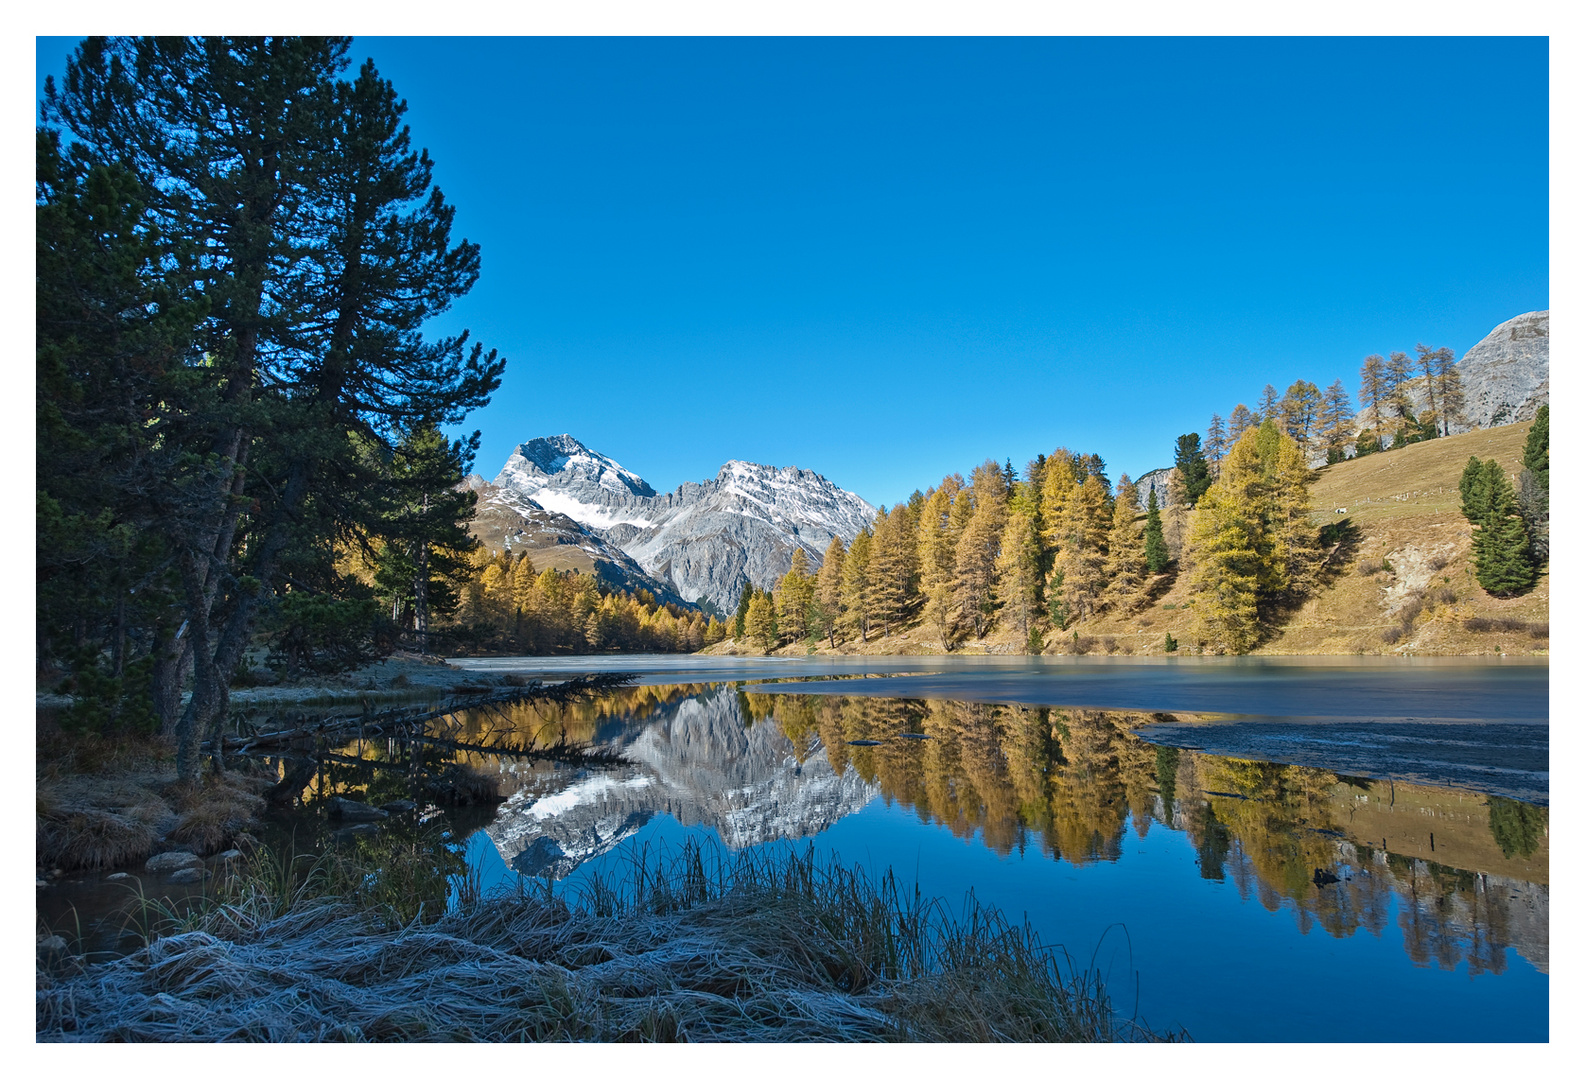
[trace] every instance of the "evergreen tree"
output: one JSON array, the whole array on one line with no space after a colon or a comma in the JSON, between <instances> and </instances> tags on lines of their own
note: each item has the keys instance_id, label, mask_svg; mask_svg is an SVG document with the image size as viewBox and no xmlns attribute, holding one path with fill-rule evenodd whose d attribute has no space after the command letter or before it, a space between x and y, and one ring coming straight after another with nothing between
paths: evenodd
<instances>
[{"instance_id":1,"label":"evergreen tree","mask_svg":"<svg viewBox=\"0 0 1586 1080\"><path fill-rule=\"evenodd\" d=\"M1490 506L1480 522L1473 543L1477 582L1491 595L1512 596L1525 591L1535 582L1536 570L1531 558L1531 544L1523 520L1519 517L1512 486L1500 475L1490 487Z\"/></svg>"},{"instance_id":2,"label":"evergreen tree","mask_svg":"<svg viewBox=\"0 0 1586 1080\"><path fill-rule=\"evenodd\" d=\"M412 601L413 629L425 647L432 614L448 615L455 610L460 588L471 572L469 556L480 544L468 531L477 495L461 485L478 445L477 433L468 441L448 441L434 424L422 423L405 432L390 458L384 492L386 500L381 521L375 526L391 554L400 552L407 577L401 599Z\"/></svg>"},{"instance_id":3,"label":"evergreen tree","mask_svg":"<svg viewBox=\"0 0 1586 1080\"><path fill-rule=\"evenodd\" d=\"M768 653L777 645L778 633L774 608L769 593L757 592L751 600L746 613L746 631L750 639L761 647L764 652Z\"/></svg>"},{"instance_id":4,"label":"evergreen tree","mask_svg":"<svg viewBox=\"0 0 1586 1080\"><path fill-rule=\"evenodd\" d=\"M1315 431L1323 405L1322 395L1314 383L1301 379L1295 381L1288 389L1279 406L1282 428L1303 447L1308 445Z\"/></svg>"},{"instance_id":5,"label":"evergreen tree","mask_svg":"<svg viewBox=\"0 0 1586 1080\"><path fill-rule=\"evenodd\" d=\"M1221 416L1214 413L1208 428L1204 449L1205 457L1209 466L1211 476L1215 478L1229 445L1228 435Z\"/></svg>"},{"instance_id":6,"label":"evergreen tree","mask_svg":"<svg viewBox=\"0 0 1586 1080\"><path fill-rule=\"evenodd\" d=\"M1527 437L1522 456L1522 467L1534 475L1543 492L1548 491L1549 453L1549 406L1545 404L1539 407Z\"/></svg>"},{"instance_id":7,"label":"evergreen tree","mask_svg":"<svg viewBox=\"0 0 1586 1080\"><path fill-rule=\"evenodd\" d=\"M1266 384L1261 397L1258 408L1253 417L1254 422L1258 424L1270 421L1279 423L1282 415L1279 395L1273 384Z\"/></svg>"},{"instance_id":8,"label":"evergreen tree","mask_svg":"<svg viewBox=\"0 0 1586 1080\"><path fill-rule=\"evenodd\" d=\"M1347 447L1351 440L1351 432L1354 415L1348 393L1340 379L1335 379L1325 392L1319 419L1321 436L1326 447L1328 465L1345 460Z\"/></svg>"},{"instance_id":9,"label":"evergreen tree","mask_svg":"<svg viewBox=\"0 0 1586 1080\"><path fill-rule=\"evenodd\" d=\"M808 560L802 548L794 548L790 568L780 581L776 599L776 613L781 633L794 641L811 636L810 610L815 598L816 578L808 573Z\"/></svg>"},{"instance_id":10,"label":"evergreen tree","mask_svg":"<svg viewBox=\"0 0 1586 1080\"><path fill-rule=\"evenodd\" d=\"M840 622L844 629L857 635L861 641L868 641L868 631L873 622L870 609L870 566L872 555L872 534L868 525L855 539L849 548L842 567L839 592L842 611Z\"/></svg>"},{"instance_id":11,"label":"evergreen tree","mask_svg":"<svg viewBox=\"0 0 1586 1080\"><path fill-rule=\"evenodd\" d=\"M1227 442L1224 452L1226 455L1226 447L1231 447L1256 422L1251 412L1243 403L1238 403L1230 415L1227 436Z\"/></svg>"},{"instance_id":12,"label":"evergreen tree","mask_svg":"<svg viewBox=\"0 0 1586 1080\"><path fill-rule=\"evenodd\" d=\"M841 612L841 576L846 553L842 538L834 535L826 551L816 580L815 599L819 614L819 626L827 637L831 648L836 649L835 632Z\"/></svg>"},{"instance_id":13,"label":"evergreen tree","mask_svg":"<svg viewBox=\"0 0 1586 1080\"><path fill-rule=\"evenodd\" d=\"M1159 574L1165 571L1171 561L1163 533L1162 520L1155 489L1151 488L1148 497L1146 523L1143 536L1144 546L1144 555L1147 571L1152 574Z\"/></svg>"},{"instance_id":14,"label":"evergreen tree","mask_svg":"<svg viewBox=\"0 0 1586 1080\"><path fill-rule=\"evenodd\" d=\"M1209 490L1192 523L1189 559L1195 570L1192 580L1201 632L1215 649L1232 652L1246 652L1259 637L1259 618L1276 604L1301 596L1311 583L1319 556L1314 527L1310 525L1309 473L1300 444L1269 422L1247 433L1230 451L1222 476Z\"/></svg>"},{"instance_id":15,"label":"evergreen tree","mask_svg":"<svg viewBox=\"0 0 1586 1080\"><path fill-rule=\"evenodd\" d=\"M996 561L1000 553L1001 538L1007 515L1007 491L1002 469L989 459L973 471L967 495L973 511L959 538L954 564L954 597L962 617L972 627L976 638L984 638L996 609Z\"/></svg>"},{"instance_id":16,"label":"evergreen tree","mask_svg":"<svg viewBox=\"0 0 1586 1080\"><path fill-rule=\"evenodd\" d=\"M1548 424L1549 406L1543 405L1539 409L1529 431L1523 454L1517 505L1531 537L1533 561L1539 566L1548 562L1550 533Z\"/></svg>"},{"instance_id":17,"label":"evergreen tree","mask_svg":"<svg viewBox=\"0 0 1586 1080\"><path fill-rule=\"evenodd\" d=\"M149 221L139 180L125 169L93 163L79 153L62 153L58 132L39 132L36 143L36 656L39 669L65 675L78 700L64 723L105 733L157 727L169 734L180 710L180 672L192 638L182 633L182 596L156 499L182 450L183 407L208 388L192 375L194 326L202 316L202 299L185 293L162 264L163 239Z\"/></svg>"},{"instance_id":18,"label":"evergreen tree","mask_svg":"<svg viewBox=\"0 0 1586 1080\"><path fill-rule=\"evenodd\" d=\"M1361 434L1362 443L1367 440L1367 433L1370 432L1370 449L1362 449L1361 443L1357 443L1357 455L1381 449L1380 433L1383 429L1388 415L1390 393L1386 362L1380 354L1373 354L1364 358L1360 372L1359 402L1362 409L1360 416L1365 429Z\"/></svg>"},{"instance_id":19,"label":"evergreen tree","mask_svg":"<svg viewBox=\"0 0 1586 1080\"><path fill-rule=\"evenodd\" d=\"M1041 611L1042 576L1040 539L1036 524L1038 508L1030 485L1021 483L1016 486L1002 534L996 565L995 593L1001 605L1001 615L1007 625L1017 633L1020 639L1027 641Z\"/></svg>"},{"instance_id":20,"label":"evergreen tree","mask_svg":"<svg viewBox=\"0 0 1586 1080\"><path fill-rule=\"evenodd\" d=\"M915 527L910 520L906 504L899 503L889 512L884 509L878 512L873 534L870 574L870 607L874 617L883 626L883 635L888 636L903 622L915 599L918 570Z\"/></svg>"},{"instance_id":21,"label":"evergreen tree","mask_svg":"<svg viewBox=\"0 0 1586 1080\"><path fill-rule=\"evenodd\" d=\"M1126 615L1137 610L1145 598L1145 577L1147 570L1145 538L1135 524L1138 511L1137 490L1125 474L1120 479L1114 498L1112 523L1107 544L1108 552L1103 571L1106 582L1103 599L1109 607Z\"/></svg>"},{"instance_id":22,"label":"evergreen tree","mask_svg":"<svg viewBox=\"0 0 1586 1080\"><path fill-rule=\"evenodd\" d=\"M1210 470L1200 447L1200 440L1197 432L1178 436L1175 451L1175 467L1181 475L1185 488L1186 505L1190 508L1194 507L1203 493L1211 484Z\"/></svg>"},{"instance_id":23,"label":"evergreen tree","mask_svg":"<svg viewBox=\"0 0 1586 1080\"><path fill-rule=\"evenodd\" d=\"M1113 509L1107 485L1099 476L1090 476L1081 484L1066 513L1063 528L1063 545L1057 566L1062 575L1062 595L1072 620L1085 620L1097 612L1101 595L1106 583L1105 568L1108 535L1111 529Z\"/></svg>"},{"instance_id":24,"label":"evergreen tree","mask_svg":"<svg viewBox=\"0 0 1586 1080\"><path fill-rule=\"evenodd\" d=\"M954 501L963 486L958 476L947 476L927 497L918 524L919 536L918 545L921 579L920 588L924 601L923 612L926 623L935 630L945 649L951 650L956 636L956 607L953 594L958 532L954 524Z\"/></svg>"},{"instance_id":25,"label":"evergreen tree","mask_svg":"<svg viewBox=\"0 0 1586 1080\"><path fill-rule=\"evenodd\" d=\"M389 447L414 423L450 424L485 402L499 383L504 361L465 347L466 335L426 342L421 326L470 289L478 274L478 248L451 240L452 210L430 185L432 162L410 148L403 104L370 64L345 81L346 38L90 38L75 52L62 87L46 83L44 119L70 133L73 156L119 163L134 172L166 248L161 267L189 270L186 286L208 302L196 336L206 359L188 370L201 386L178 443L180 466L168 476L157 514L181 582L194 681L192 694L176 726L178 775L196 780L198 743L225 724L230 684L261 612L295 592L314 591L329 600L356 590L335 565L335 539L372 526L380 514L380 485L361 449L370 440Z\"/></svg>"},{"instance_id":26,"label":"evergreen tree","mask_svg":"<svg viewBox=\"0 0 1586 1080\"><path fill-rule=\"evenodd\" d=\"M1478 525L1492 510L1496 498L1495 485L1504 480L1502 470L1494 459L1484 463L1474 456L1470 456L1459 480L1462 513L1470 523Z\"/></svg>"},{"instance_id":27,"label":"evergreen tree","mask_svg":"<svg viewBox=\"0 0 1586 1080\"><path fill-rule=\"evenodd\" d=\"M733 621L733 636L735 640L742 641L747 631L746 620L749 607L755 591L754 586L746 581L736 609Z\"/></svg>"}]
</instances>

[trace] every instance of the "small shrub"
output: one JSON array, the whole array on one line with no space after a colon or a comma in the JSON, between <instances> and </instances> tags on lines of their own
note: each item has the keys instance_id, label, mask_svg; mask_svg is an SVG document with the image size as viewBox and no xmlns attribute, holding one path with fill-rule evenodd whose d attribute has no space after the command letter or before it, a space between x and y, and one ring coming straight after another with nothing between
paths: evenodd
<instances>
[{"instance_id":1,"label":"small shrub","mask_svg":"<svg viewBox=\"0 0 1586 1080\"><path fill-rule=\"evenodd\" d=\"M1400 609L1398 617L1402 625L1407 631L1427 607L1423 597L1416 597Z\"/></svg>"},{"instance_id":2,"label":"small shrub","mask_svg":"<svg viewBox=\"0 0 1586 1080\"><path fill-rule=\"evenodd\" d=\"M1362 576L1371 576L1383 572L1386 567L1386 560L1376 560L1368 558L1363 558L1357 563L1356 570Z\"/></svg>"},{"instance_id":3,"label":"small shrub","mask_svg":"<svg viewBox=\"0 0 1586 1080\"><path fill-rule=\"evenodd\" d=\"M1165 638L1165 651L1170 652L1178 651L1179 643L1169 631Z\"/></svg>"},{"instance_id":4,"label":"small shrub","mask_svg":"<svg viewBox=\"0 0 1586 1080\"><path fill-rule=\"evenodd\" d=\"M1391 645L1397 643L1404 635L1400 627L1395 626L1384 629L1381 633L1381 640L1385 643Z\"/></svg>"},{"instance_id":5,"label":"small shrub","mask_svg":"<svg viewBox=\"0 0 1586 1080\"><path fill-rule=\"evenodd\" d=\"M1439 554L1431 559L1429 563L1430 569L1434 572L1440 571L1449 565L1450 560L1448 556L1443 554Z\"/></svg>"},{"instance_id":6,"label":"small shrub","mask_svg":"<svg viewBox=\"0 0 1586 1080\"><path fill-rule=\"evenodd\" d=\"M1442 587L1428 594L1428 599L1435 604L1442 605L1449 605L1455 603L1457 599L1457 594L1450 588L1446 587Z\"/></svg>"},{"instance_id":7,"label":"small shrub","mask_svg":"<svg viewBox=\"0 0 1586 1080\"><path fill-rule=\"evenodd\" d=\"M397 688L406 688L411 685L411 681L406 673L399 673L391 682L392 687Z\"/></svg>"},{"instance_id":8,"label":"small shrub","mask_svg":"<svg viewBox=\"0 0 1586 1080\"><path fill-rule=\"evenodd\" d=\"M1492 632L1528 632L1531 628L1531 624L1523 620L1512 618L1499 618L1473 617L1465 620L1464 627L1468 631L1481 633Z\"/></svg>"},{"instance_id":9,"label":"small shrub","mask_svg":"<svg viewBox=\"0 0 1586 1080\"><path fill-rule=\"evenodd\" d=\"M1545 623L1535 623L1530 626L1528 632L1529 636L1534 639L1544 639L1549 637L1549 626Z\"/></svg>"}]
</instances>

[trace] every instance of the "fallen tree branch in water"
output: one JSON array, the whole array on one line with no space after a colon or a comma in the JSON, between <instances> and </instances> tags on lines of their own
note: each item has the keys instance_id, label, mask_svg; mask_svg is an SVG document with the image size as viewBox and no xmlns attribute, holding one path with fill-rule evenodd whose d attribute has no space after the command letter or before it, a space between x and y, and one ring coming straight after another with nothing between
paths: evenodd
<instances>
[{"instance_id":1,"label":"fallen tree branch in water","mask_svg":"<svg viewBox=\"0 0 1586 1080\"><path fill-rule=\"evenodd\" d=\"M358 735L369 737L392 733L396 729L418 727L469 709L490 708L542 701L558 704L565 704L631 684L638 676L624 673L599 673L548 684L535 680L524 686L503 688L463 698L454 697L441 707L415 710L410 707L354 716L322 719L312 724L301 723L291 728L244 737L232 736L222 739L221 746L228 753L248 753L288 747L301 750L304 742L311 740L331 740ZM211 740L202 745L206 751L215 748Z\"/></svg>"}]
</instances>

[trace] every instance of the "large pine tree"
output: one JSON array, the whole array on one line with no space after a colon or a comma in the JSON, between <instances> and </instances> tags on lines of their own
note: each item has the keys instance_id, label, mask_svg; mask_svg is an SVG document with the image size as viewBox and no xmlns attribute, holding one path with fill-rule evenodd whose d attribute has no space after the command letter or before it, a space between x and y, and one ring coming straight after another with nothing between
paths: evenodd
<instances>
[{"instance_id":1,"label":"large pine tree","mask_svg":"<svg viewBox=\"0 0 1586 1080\"><path fill-rule=\"evenodd\" d=\"M230 684L260 614L295 590L333 599L349 586L336 568L334 538L370 530L380 517L379 480L361 451L366 440L392 447L414 423L450 424L485 402L499 383L504 361L465 346L466 336L426 341L421 327L471 288L478 274L478 246L451 240L452 209L431 185L432 162L410 146L403 104L370 63L346 81L346 38L90 38L75 52L62 85L46 84L45 120L69 133L74 157L122 165L137 177L151 227L162 237L162 267L186 273L172 289L204 297L208 312L194 330L204 361L188 369L195 385L183 399L185 430L169 437L185 454L151 499L180 577L194 689L176 726L179 775L196 778L198 741L218 731L228 711Z\"/></svg>"},{"instance_id":2,"label":"large pine tree","mask_svg":"<svg viewBox=\"0 0 1586 1080\"><path fill-rule=\"evenodd\" d=\"M1175 467L1179 472L1185 486L1186 506L1192 509L1212 481L1208 464L1200 446L1199 433L1189 433L1178 437L1175 448Z\"/></svg>"}]
</instances>

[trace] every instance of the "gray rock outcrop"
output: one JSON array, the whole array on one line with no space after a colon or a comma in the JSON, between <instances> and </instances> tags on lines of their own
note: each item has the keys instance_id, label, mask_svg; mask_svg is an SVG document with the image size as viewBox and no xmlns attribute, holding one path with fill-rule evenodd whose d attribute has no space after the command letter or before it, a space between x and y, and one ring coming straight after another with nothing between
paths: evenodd
<instances>
[{"instance_id":1,"label":"gray rock outcrop","mask_svg":"<svg viewBox=\"0 0 1586 1080\"><path fill-rule=\"evenodd\" d=\"M666 495L658 494L641 478L566 434L524 442L511 456L492 485L520 501L528 509L550 512L576 523L589 538L622 551L647 575L669 585L685 602L707 604L720 614L733 611L747 582L768 589L789 569L795 548L804 549L812 569L819 566L834 535L848 543L875 518L876 508L811 471L790 467L780 468L739 461L726 462L713 480L686 483Z\"/></svg>"},{"instance_id":2,"label":"gray rock outcrop","mask_svg":"<svg viewBox=\"0 0 1586 1080\"><path fill-rule=\"evenodd\" d=\"M1502 323L1468 351L1456 365L1465 398L1465 424L1451 425L1451 433L1523 422L1534 418L1539 407L1549 401L1549 312L1545 310L1519 315Z\"/></svg>"},{"instance_id":3,"label":"gray rock outcrop","mask_svg":"<svg viewBox=\"0 0 1586 1080\"><path fill-rule=\"evenodd\" d=\"M1165 510L1169 504L1169 484L1171 475L1174 470L1172 466L1153 470L1143 474L1135 482L1138 504L1142 513L1148 509L1149 496L1152 491L1156 492L1159 510Z\"/></svg>"},{"instance_id":4,"label":"gray rock outcrop","mask_svg":"<svg viewBox=\"0 0 1586 1080\"><path fill-rule=\"evenodd\" d=\"M203 861L195 854L189 851L172 851L153 856L146 862L145 869L151 873L168 873L201 866Z\"/></svg>"}]
</instances>

